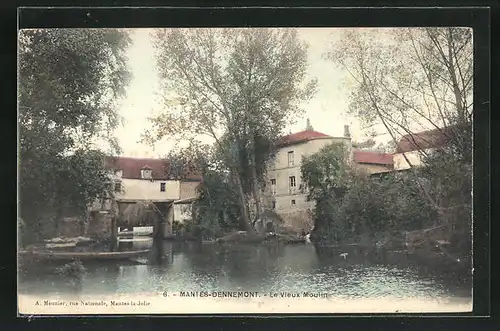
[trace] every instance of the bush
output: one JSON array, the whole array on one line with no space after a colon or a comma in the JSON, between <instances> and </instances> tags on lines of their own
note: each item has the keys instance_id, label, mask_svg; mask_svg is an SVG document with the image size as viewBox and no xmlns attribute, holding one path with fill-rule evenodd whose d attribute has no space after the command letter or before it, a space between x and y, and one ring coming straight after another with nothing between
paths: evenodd
<instances>
[{"instance_id":1,"label":"bush","mask_svg":"<svg viewBox=\"0 0 500 331\"><path fill-rule=\"evenodd\" d=\"M471 218L471 167L452 149L438 150L426 159L422 168L415 170L389 173L379 178L372 178L348 168L341 147L330 145L303 160L302 175L309 188L309 198L317 203L314 212L315 232L314 237L320 240L338 242L348 240L356 240L362 236L375 238L385 233L399 235L406 231L416 230L439 225L451 225L452 232L450 236L461 242L461 247L467 247L470 238ZM428 195L433 197L434 201L429 200Z\"/></svg>"}]
</instances>

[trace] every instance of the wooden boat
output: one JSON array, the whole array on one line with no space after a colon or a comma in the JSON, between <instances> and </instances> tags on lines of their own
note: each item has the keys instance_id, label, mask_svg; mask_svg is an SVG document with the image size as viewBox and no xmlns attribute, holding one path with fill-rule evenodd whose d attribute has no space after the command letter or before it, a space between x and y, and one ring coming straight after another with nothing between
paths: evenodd
<instances>
[{"instance_id":1,"label":"wooden boat","mask_svg":"<svg viewBox=\"0 0 500 331\"><path fill-rule=\"evenodd\" d=\"M119 236L118 241L120 243L137 242L152 242L153 240L153 238L147 237L128 237L130 238L125 237L121 238Z\"/></svg>"},{"instance_id":2,"label":"wooden boat","mask_svg":"<svg viewBox=\"0 0 500 331\"><path fill-rule=\"evenodd\" d=\"M140 250L119 252L73 252L41 251L20 251L19 254L22 259L26 258L30 260L76 260L95 261L118 260L125 260L138 257L148 253L151 249Z\"/></svg>"},{"instance_id":3,"label":"wooden boat","mask_svg":"<svg viewBox=\"0 0 500 331\"><path fill-rule=\"evenodd\" d=\"M77 246L77 244L75 243L66 243L58 244L60 243L55 244L49 243L50 244L45 244L45 248L48 249L62 249L73 248Z\"/></svg>"}]
</instances>

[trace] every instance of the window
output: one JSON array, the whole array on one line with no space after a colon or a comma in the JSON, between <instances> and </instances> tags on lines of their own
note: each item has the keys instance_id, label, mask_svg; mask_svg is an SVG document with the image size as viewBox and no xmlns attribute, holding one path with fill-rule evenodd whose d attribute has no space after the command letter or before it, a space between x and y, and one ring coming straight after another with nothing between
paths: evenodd
<instances>
[{"instance_id":1,"label":"window","mask_svg":"<svg viewBox=\"0 0 500 331\"><path fill-rule=\"evenodd\" d=\"M294 153L293 151L289 151L288 154L288 165L289 167L294 166Z\"/></svg>"},{"instance_id":2,"label":"window","mask_svg":"<svg viewBox=\"0 0 500 331\"><path fill-rule=\"evenodd\" d=\"M274 195L276 194L276 179L272 179L270 180L271 182L271 194Z\"/></svg>"},{"instance_id":3,"label":"window","mask_svg":"<svg viewBox=\"0 0 500 331\"><path fill-rule=\"evenodd\" d=\"M166 183L160 183L160 190L161 192L165 192L165 189Z\"/></svg>"},{"instance_id":4,"label":"window","mask_svg":"<svg viewBox=\"0 0 500 331\"><path fill-rule=\"evenodd\" d=\"M295 200L291 200L291 204L292 206L296 205L296 201Z\"/></svg>"},{"instance_id":5,"label":"window","mask_svg":"<svg viewBox=\"0 0 500 331\"><path fill-rule=\"evenodd\" d=\"M289 179L289 185L290 193L291 193L295 192L296 184L296 180L295 176L290 176Z\"/></svg>"},{"instance_id":6,"label":"window","mask_svg":"<svg viewBox=\"0 0 500 331\"><path fill-rule=\"evenodd\" d=\"M144 179L151 179L152 177L152 170L148 169L142 169L141 172L141 177Z\"/></svg>"},{"instance_id":7,"label":"window","mask_svg":"<svg viewBox=\"0 0 500 331\"><path fill-rule=\"evenodd\" d=\"M114 188L115 192L121 192L122 189L121 182L115 182L115 184Z\"/></svg>"}]
</instances>

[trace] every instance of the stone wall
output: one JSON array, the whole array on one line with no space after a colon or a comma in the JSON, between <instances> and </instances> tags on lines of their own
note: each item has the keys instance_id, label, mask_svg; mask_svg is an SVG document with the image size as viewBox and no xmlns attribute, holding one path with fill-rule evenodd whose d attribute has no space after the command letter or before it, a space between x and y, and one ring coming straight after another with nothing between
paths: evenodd
<instances>
[{"instance_id":1,"label":"stone wall","mask_svg":"<svg viewBox=\"0 0 500 331\"><path fill-rule=\"evenodd\" d=\"M162 230L163 236L164 238L168 237L172 235L172 226L174 219L174 206L175 205L171 204L167 207L167 210L165 214L165 218L163 223L162 221L162 226L163 226Z\"/></svg>"},{"instance_id":2,"label":"stone wall","mask_svg":"<svg viewBox=\"0 0 500 331\"><path fill-rule=\"evenodd\" d=\"M303 231L307 232L311 230L313 226L313 221L311 211L306 209L296 210L288 212L279 212L278 214L282 217L286 224L290 226L295 230L299 232Z\"/></svg>"}]
</instances>

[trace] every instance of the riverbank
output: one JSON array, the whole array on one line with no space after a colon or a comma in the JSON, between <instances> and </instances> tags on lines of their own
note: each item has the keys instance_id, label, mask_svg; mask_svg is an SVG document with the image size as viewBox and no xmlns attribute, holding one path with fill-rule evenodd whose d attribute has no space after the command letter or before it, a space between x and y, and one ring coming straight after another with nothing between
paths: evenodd
<instances>
[{"instance_id":1,"label":"riverbank","mask_svg":"<svg viewBox=\"0 0 500 331\"><path fill-rule=\"evenodd\" d=\"M252 244L271 243L294 244L305 243L306 241L305 237L295 235L295 236L289 234L275 233L268 233L264 234L256 233L250 233L246 231L238 231L226 235L220 238L216 239L216 242L221 243L233 243Z\"/></svg>"}]
</instances>

